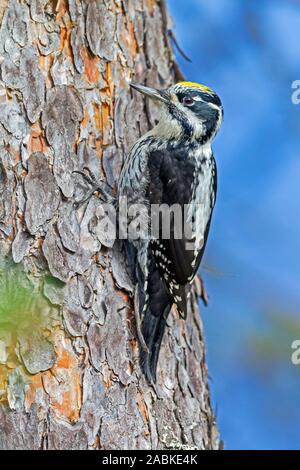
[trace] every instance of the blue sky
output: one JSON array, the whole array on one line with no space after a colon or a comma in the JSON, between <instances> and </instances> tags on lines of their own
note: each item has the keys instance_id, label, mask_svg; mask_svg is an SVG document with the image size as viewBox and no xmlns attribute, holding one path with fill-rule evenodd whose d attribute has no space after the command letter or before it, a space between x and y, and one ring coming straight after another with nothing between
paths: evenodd
<instances>
[{"instance_id":1,"label":"blue sky","mask_svg":"<svg viewBox=\"0 0 300 470\"><path fill-rule=\"evenodd\" d=\"M178 61L187 80L208 84L217 91L223 102L225 113L224 124L214 145L219 177L218 199L202 271L211 300L208 309L201 308L205 324L213 400L217 410L219 427L227 449L283 448L300 449L300 408L298 404L298 392L300 384L300 368L292 365L290 360L292 340L300 338L300 252L299 248L300 232L299 202L300 198L300 106L291 104L292 81L300 78L300 3L295 0L254 0L242 2L238 0L168 0L169 8L175 24L174 29L178 42L191 59L191 64L178 55Z\"/></svg>"}]
</instances>

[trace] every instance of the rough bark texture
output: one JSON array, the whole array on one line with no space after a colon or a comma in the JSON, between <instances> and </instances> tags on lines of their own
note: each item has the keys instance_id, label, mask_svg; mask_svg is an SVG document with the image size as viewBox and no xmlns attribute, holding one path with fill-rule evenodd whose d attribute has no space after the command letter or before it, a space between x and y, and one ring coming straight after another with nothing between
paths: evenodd
<instances>
[{"instance_id":1,"label":"rough bark texture","mask_svg":"<svg viewBox=\"0 0 300 470\"><path fill-rule=\"evenodd\" d=\"M0 45L1 67L0 100L0 254L19 264L36 289L41 289L45 298L44 307L49 322L40 333L33 328L29 338L3 336L0 370L0 449L147 449L218 448L218 435L210 403L202 328L195 293L190 306L187 321L181 320L172 312L161 350L156 391L148 385L140 373L134 314L133 287L126 271L124 257L117 245L113 248L99 227L99 199L94 195L88 204L76 210L72 204L83 195L82 181L72 170L87 167L98 177L104 177L115 189L124 157L135 140L156 122L156 110L137 93L132 94L128 85L130 81L163 87L175 82L178 73L168 41L165 4L158 0L0 0Z\"/></svg>"}]
</instances>

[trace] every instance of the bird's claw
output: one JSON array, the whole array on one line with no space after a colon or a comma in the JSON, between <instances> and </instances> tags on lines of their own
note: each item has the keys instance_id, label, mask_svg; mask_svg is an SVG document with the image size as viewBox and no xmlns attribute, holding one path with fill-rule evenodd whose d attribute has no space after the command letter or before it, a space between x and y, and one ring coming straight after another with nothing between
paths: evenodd
<instances>
[{"instance_id":1,"label":"bird's claw","mask_svg":"<svg viewBox=\"0 0 300 470\"><path fill-rule=\"evenodd\" d=\"M205 306L208 306L209 301L209 297L206 291L203 279L201 277L198 273L195 277L194 281L195 283L196 293L199 298L201 298Z\"/></svg>"},{"instance_id":2,"label":"bird's claw","mask_svg":"<svg viewBox=\"0 0 300 470\"><path fill-rule=\"evenodd\" d=\"M73 204L77 208L86 202L92 197L95 192L99 192L100 199L104 202L113 204L115 202L115 198L108 193L105 187L105 183L104 179L97 179L95 175L86 167L83 168L84 171L79 170L75 170L72 172L81 175L86 182L91 186L91 189L86 197L82 200Z\"/></svg>"}]
</instances>

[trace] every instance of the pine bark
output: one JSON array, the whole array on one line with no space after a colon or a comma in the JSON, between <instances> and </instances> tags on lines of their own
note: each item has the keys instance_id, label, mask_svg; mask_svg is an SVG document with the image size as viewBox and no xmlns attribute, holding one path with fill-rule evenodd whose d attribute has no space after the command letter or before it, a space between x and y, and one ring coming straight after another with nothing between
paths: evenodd
<instances>
[{"instance_id":1,"label":"pine bark","mask_svg":"<svg viewBox=\"0 0 300 470\"><path fill-rule=\"evenodd\" d=\"M105 178L109 185L116 189L122 163L132 144L157 121L157 110L141 96L129 90L130 81L165 88L179 78L168 36L169 20L163 0L10 0L0 0L0 46L1 66L0 101L0 255L18 264L36 290L42 292L44 300L37 306L48 319L41 332L33 324L30 339L0 335L2 351L0 369L0 449L210 449L219 447L219 438L210 401L203 332L195 288L192 296L187 320L183 321L172 311L160 354L157 389L148 385L140 371L133 298L134 287L127 272L124 255L118 245L112 246L100 226L99 198L95 194L88 203L76 209L74 205L87 189L73 171L87 168L99 178Z\"/></svg>"}]
</instances>

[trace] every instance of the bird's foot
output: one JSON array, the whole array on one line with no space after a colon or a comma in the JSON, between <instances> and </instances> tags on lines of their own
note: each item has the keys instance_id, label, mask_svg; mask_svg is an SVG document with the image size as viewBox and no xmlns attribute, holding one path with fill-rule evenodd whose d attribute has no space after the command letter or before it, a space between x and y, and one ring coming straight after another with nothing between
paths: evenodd
<instances>
[{"instance_id":1,"label":"bird's foot","mask_svg":"<svg viewBox=\"0 0 300 470\"><path fill-rule=\"evenodd\" d=\"M81 206L86 202L93 196L97 191L101 200L106 203L114 204L116 200L114 196L108 191L108 186L103 179L98 180L94 174L86 167L83 168L84 171L74 170L73 173L81 175L84 181L91 187L87 193L84 198L78 201L74 204L77 208Z\"/></svg>"},{"instance_id":2,"label":"bird's foot","mask_svg":"<svg viewBox=\"0 0 300 470\"><path fill-rule=\"evenodd\" d=\"M203 279L202 278L198 273L195 277L194 281L195 285L196 293L199 298L201 298L205 306L208 306L209 301L209 297L206 291Z\"/></svg>"}]
</instances>

